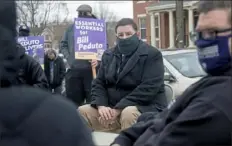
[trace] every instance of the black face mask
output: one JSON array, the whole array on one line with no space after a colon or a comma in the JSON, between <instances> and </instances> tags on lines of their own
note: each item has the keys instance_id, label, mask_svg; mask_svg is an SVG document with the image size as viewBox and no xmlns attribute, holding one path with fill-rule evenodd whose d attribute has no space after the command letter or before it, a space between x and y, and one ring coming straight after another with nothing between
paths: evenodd
<instances>
[{"instance_id":1,"label":"black face mask","mask_svg":"<svg viewBox=\"0 0 232 146\"><path fill-rule=\"evenodd\" d=\"M124 39L117 38L117 42L119 50L119 52L125 55L129 55L133 53L137 48L139 43L139 39L137 35L138 34L134 34L134 35L128 38Z\"/></svg>"}]
</instances>

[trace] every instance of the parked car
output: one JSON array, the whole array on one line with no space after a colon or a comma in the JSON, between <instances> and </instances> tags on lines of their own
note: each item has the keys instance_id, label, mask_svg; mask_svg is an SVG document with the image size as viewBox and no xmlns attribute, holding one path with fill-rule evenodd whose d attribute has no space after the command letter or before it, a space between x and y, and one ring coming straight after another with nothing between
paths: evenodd
<instances>
[{"instance_id":1,"label":"parked car","mask_svg":"<svg viewBox=\"0 0 232 146\"><path fill-rule=\"evenodd\" d=\"M165 74L165 82L172 86L173 89L175 93L174 93L176 98L177 97L182 94L182 92L192 84L196 82L200 79L206 75L206 74L202 68L198 61L196 49L180 49L178 50L163 50L161 51L164 58Z\"/></svg>"}]
</instances>

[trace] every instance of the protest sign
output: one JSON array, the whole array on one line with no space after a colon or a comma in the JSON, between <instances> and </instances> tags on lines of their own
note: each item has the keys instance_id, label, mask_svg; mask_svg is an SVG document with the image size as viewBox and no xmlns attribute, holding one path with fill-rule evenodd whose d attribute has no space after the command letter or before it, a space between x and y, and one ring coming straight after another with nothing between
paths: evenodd
<instances>
[{"instance_id":1,"label":"protest sign","mask_svg":"<svg viewBox=\"0 0 232 146\"><path fill-rule=\"evenodd\" d=\"M87 60L96 59L101 60L101 57L103 53L106 49L107 48L106 31L106 24L104 20L95 19L79 18L75 18L74 23L74 27L75 53L75 58L78 59L83 59Z\"/></svg>"},{"instance_id":2,"label":"protest sign","mask_svg":"<svg viewBox=\"0 0 232 146\"><path fill-rule=\"evenodd\" d=\"M26 54L27 54L31 56L42 65L44 64L44 37L42 36L30 36L26 37L18 37L18 43L19 43L25 48Z\"/></svg>"}]
</instances>

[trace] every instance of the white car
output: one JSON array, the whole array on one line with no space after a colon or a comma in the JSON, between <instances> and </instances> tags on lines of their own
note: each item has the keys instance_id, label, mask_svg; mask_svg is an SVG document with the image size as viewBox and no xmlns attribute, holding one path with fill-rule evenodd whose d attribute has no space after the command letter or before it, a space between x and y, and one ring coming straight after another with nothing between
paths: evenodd
<instances>
[{"instance_id":1,"label":"white car","mask_svg":"<svg viewBox=\"0 0 232 146\"><path fill-rule=\"evenodd\" d=\"M197 53L196 49L180 49L178 50L161 50L164 59L165 73L165 82L170 85L171 85L174 91L175 97L176 97L182 94L182 92L186 90L190 85L196 82L200 79L206 75L199 62L198 61Z\"/></svg>"}]
</instances>

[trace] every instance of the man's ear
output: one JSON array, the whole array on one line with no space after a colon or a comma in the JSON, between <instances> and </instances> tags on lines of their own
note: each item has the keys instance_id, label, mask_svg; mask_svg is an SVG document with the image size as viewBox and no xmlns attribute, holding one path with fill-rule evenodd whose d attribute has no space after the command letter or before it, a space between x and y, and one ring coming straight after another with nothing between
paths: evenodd
<instances>
[{"instance_id":1,"label":"man's ear","mask_svg":"<svg viewBox=\"0 0 232 146\"><path fill-rule=\"evenodd\" d=\"M232 57L232 38L229 38L229 43L228 41L229 45L229 50L231 54Z\"/></svg>"},{"instance_id":2,"label":"man's ear","mask_svg":"<svg viewBox=\"0 0 232 146\"><path fill-rule=\"evenodd\" d=\"M138 32L140 31L136 32L136 34L140 39L140 32Z\"/></svg>"}]
</instances>

